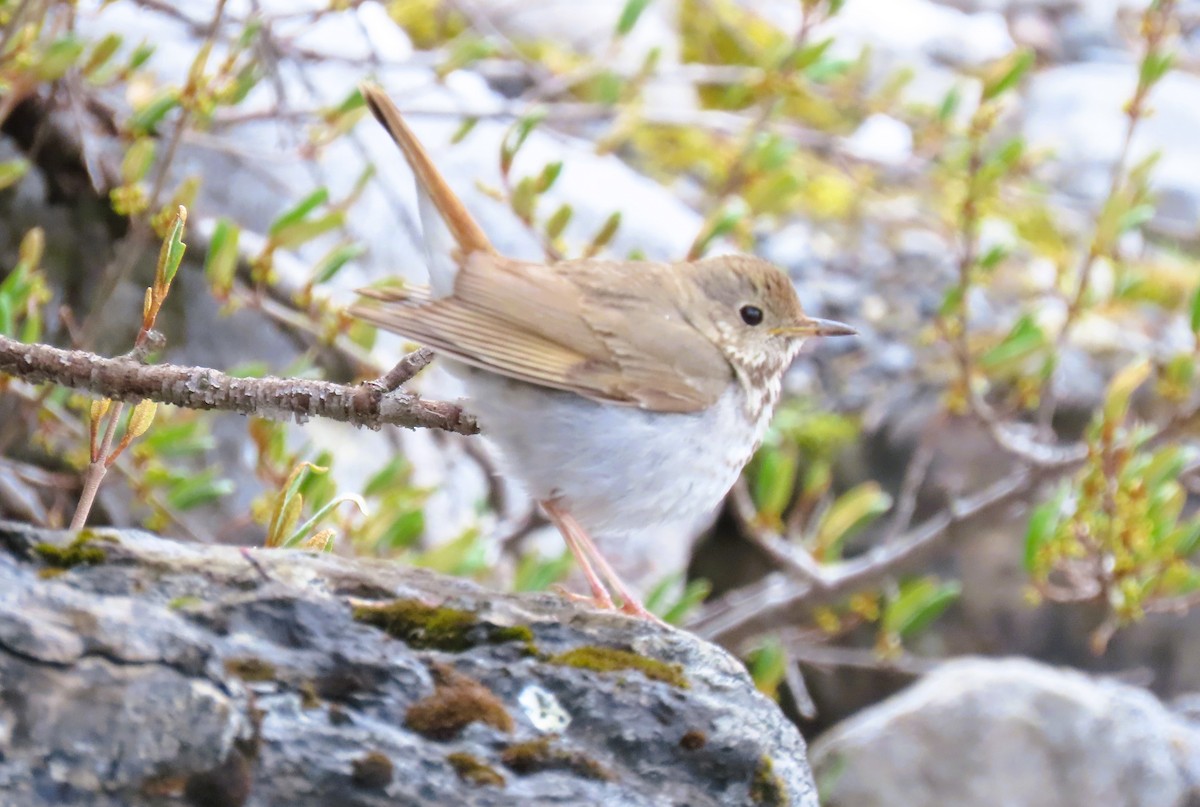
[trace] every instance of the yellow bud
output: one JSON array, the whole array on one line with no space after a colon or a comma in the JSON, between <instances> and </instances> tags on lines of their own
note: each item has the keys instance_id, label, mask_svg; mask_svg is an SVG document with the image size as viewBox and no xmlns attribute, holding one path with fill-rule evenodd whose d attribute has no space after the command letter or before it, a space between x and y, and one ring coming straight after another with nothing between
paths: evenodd
<instances>
[{"instance_id":1,"label":"yellow bud","mask_svg":"<svg viewBox=\"0 0 1200 807\"><path fill-rule=\"evenodd\" d=\"M145 433L153 422L157 409L157 403L149 400L143 400L136 406L131 415L127 433L132 438L138 437Z\"/></svg>"},{"instance_id":2,"label":"yellow bud","mask_svg":"<svg viewBox=\"0 0 1200 807\"><path fill-rule=\"evenodd\" d=\"M91 401L90 410L90 421L94 424L98 423L101 418L108 412L111 405L111 400L107 399L100 399Z\"/></svg>"}]
</instances>

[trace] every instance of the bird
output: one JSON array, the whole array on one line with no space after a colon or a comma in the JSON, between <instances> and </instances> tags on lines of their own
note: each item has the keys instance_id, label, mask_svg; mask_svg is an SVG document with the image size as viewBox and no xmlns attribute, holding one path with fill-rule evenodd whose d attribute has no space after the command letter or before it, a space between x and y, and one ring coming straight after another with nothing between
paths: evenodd
<instances>
[{"instance_id":1,"label":"bird","mask_svg":"<svg viewBox=\"0 0 1200 807\"><path fill-rule=\"evenodd\" d=\"M718 507L762 441L781 392L784 374L808 338L855 334L847 324L806 316L788 274L769 262L750 255L729 255L674 262L593 258L560 260L551 264L502 256L450 187L383 88L366 81L359 88L368 109L398 145L414 174L430 282L428 287L366 288L350 315L433 349L448 371L462 380L467 410L496 449L498 470L520 482L558 529L587 580L594 606L624 613L654 619L600 551L595 541L648 531L708 515Z\"/></svg>"}]
</instances>

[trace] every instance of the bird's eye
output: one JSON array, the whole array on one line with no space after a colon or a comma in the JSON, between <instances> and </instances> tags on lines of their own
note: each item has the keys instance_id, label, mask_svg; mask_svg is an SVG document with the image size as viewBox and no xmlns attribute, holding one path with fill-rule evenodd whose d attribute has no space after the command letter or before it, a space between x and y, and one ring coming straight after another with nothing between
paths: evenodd
<instances>
[{"instance_id":1,"label":"bird's eye","mask_svg":"<svg viewBox=\"0 0 1200 807\"><path fill-rule=\"evenodd\" d=\"M758 325L762 322L764 317L763 312L760 308L751 305L747 305L740 308L739 313L742 319L747 325L754 326Z\"/></svg>"}]
</instances>

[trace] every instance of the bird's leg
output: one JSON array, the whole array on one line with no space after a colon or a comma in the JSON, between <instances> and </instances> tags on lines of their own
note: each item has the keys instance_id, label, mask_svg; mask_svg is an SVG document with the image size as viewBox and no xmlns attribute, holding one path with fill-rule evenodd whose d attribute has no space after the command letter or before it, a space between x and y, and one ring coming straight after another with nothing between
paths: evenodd
<instances>
[{"instance_id":1,"label":"bird's leg","mask_svg":"<svg viewBox=\"0 0 1200 807\"><path fill-rule=\"evenodd\" d=\"M602 555L588 534L581 530L579 540L583 548L590 556L595 565L611 587L622 600L621 610L625 613L652 621L661 622L659 618L645 608L638 597L629 591L606 558Z\"/></svg>"},{"instance_id":2,"label":"bird's leg","mask_svg":"<svg viewBox=\"0 0 1200 807\"><path fill-rule=\"evenodd\" d=\"M662 621L646 610L636 596L631 593L584 529L574 518L551 501L543 501L542 505L551 520L559 529L586 576L598 606L611 609L615 607L608 591L596 574L596 568L622 601L621 610L627 614L654 621Z\"/></svg>"},{"instance_id":3,"label":"bird's leg","mask_svg":"<svg viewBox=\"0 0 1200 807\"><path fill-rule=\"evenodd\" d=\"M584 574L592 591L594 604L599 608L613 610L615 606L610 594L596 574L588 555L587 548L592 545L586 533L574 518L557 506L553 501L545 500L541 504L547 515L560 532Z\"/></svg>"}]
</instances>

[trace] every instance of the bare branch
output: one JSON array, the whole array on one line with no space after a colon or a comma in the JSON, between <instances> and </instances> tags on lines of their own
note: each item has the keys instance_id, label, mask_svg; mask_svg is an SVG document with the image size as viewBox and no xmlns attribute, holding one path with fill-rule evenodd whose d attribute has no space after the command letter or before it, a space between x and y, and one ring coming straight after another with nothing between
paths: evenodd
<instances>
[{"instance_id":1,"label":"bare branch","mask_svg":"<svg viewBox=\"0 0 1200 807\"><path fill-rule=\"evenodd\" d=\"M384 392L390 392L394 391L417 374L433 360L434 353L427 348L421 348L405 356L387 373L369 383L378 387Z\"/></svg>"},{"instance_id":2,"label":"bare branch","mask_svg":"<svg viewBox=\"0 0 1200 807\"><path fill-rule=\"evenodd\" d=\"M950 527L1004 504L1016 501L1031 491L1041 472L1022 468L970 497L960 500L895 541L878 546L861 556L824 569L818 580L813 580L809 571L800 580L777 572L754 584L734 591L707 605L687 627L702 637L730 645L775 626L793 623L805 617L813 607L837 601L854 592L871 586L920 561L947 538Z\"/></svg>"},{"instance_id":3,"label":"bare branch","mask_svg":"<svg viewBox=\"0 0 1200 807\"><path fill-rule=\"evenodd\" d=\"M135 402L145 399L192 409L228 411L274 419L320 417L375 429L385 425L437 429L469 435L478 431L474 420L453 403L420 400L416 395L384 390L377 382L351 386L316 380L289 378L237 378L213 369L165 364L148 366L126 359L110 359L83 351L65 350L41 344L24 344L0 335L0 374L10 375L32 383L52 383L89 392L115 400ZM420 368L421 360L416 359L407 366Z\"/></svg>"}]
</instances>

